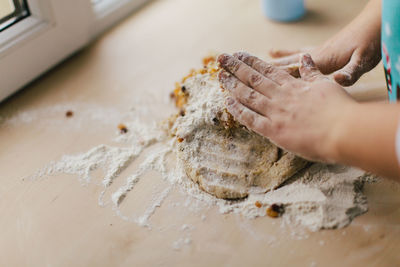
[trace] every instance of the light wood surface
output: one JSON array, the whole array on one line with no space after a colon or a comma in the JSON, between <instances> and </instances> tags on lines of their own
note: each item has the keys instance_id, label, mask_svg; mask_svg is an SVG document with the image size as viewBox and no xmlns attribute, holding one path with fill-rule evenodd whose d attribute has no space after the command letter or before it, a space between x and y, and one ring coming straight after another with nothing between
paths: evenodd
<instances>
[{"instance_id":1,"label":"light wood surface","mask_svg":"<svg viewBox=\"0 0 400 267\"><path fill-rule=\"evenodd\" d=\"M108 207L98 207L97 200L101 188L94 183L83 187L74 175L58 175L38 180L26 179L49 162L58 159L63 155L84 152L99 144L113 144L117 125L133 105L159 105L159 119L173 111L168 95L176 81L186 74L190 68L200 66L200 59L209 52L246 50L265 58L270 48L293 48L318 45L350 21L361 9L366 1L358 0L323 1L319 0L308 0L309 13L303 21L293 24L279 24L268 21L262 16L259 1L239 0L166 0L151 2L90 45L0 105L0 147L0 205L1 217L0 266L243 266L396 266L400 261L400 184L384 180L365 186L370 209L368 213L355 219L351 225L344 229L319 231L314 233L304 232L303 238L291 235L288 227L281 227L281 222L267 217L249 220L237 215L221 215L215 207L205 211L192 210L184 206L187 197L176 188L151 218L151 230L122 220ZM349 90L360 100L385 99L383 69L380 65ZM128 201L139 210L146 206L156 190L164 186L158 174L153 173L140 188L139 193ZM181 238L190 238L192 242L178 250L173 250L173 244ZM67 120L64 114L67 109L74 110L75 116ZM185 223L192 228L187 232L181 229ZM94 177L101 178L99 172Z\"/></svg>"}]
</instances>

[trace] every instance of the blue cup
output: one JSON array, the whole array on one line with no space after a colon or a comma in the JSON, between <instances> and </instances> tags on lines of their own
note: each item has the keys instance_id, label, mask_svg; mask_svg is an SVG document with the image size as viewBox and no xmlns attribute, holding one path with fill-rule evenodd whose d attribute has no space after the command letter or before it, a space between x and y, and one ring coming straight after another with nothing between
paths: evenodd
<instances>
[{"instance_id":1,"label":"blue cup","mask_svg":"<svg viewBox=\"0 0 400 267\"><path fill-rule=\"evenodd\" d=\"M295 21L301 19L305 15L306 11L305 7L304 0L262 0L262 7L264 15L268 18L277 21L284 22L288 22Z\"/></svg>"}]
</instances>

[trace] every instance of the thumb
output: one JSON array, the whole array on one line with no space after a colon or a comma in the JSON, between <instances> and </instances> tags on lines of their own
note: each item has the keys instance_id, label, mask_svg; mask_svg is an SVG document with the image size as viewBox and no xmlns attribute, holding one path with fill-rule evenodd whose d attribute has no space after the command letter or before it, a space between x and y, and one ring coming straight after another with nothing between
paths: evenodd
<instances>
[{"instance_id":1,"label":"thumb","mask_svg":"<svg viewBox=\"0 0 400 267\"><path fill-rule=\"evenodd\" d=\"M316 66L314 62L309 54L302 54L300 58L300 66L299 71L301 78L307 81L313 81L318 78L322 77L322 75L318 68Z\"/></svg>"},{"instance_id":2,"label":"thumb","mask_svg":"<svg viewBox=\"0 0 400 267\"><path fill-rule=\"evenodd\" d=\"M271 60L272 65L277 66L287 66L293 64L295 64L299 62L299 58L300 54L294 54L292 55L279 58L275 58Z\"/></svg>"},{"instance_id":3,"label":"thumb","mask_svg":"<svg viewBox=\"0 0 400 267\"><path fill-rule=\"evenodd\" d=\"M302 52L301 50L290 50L276 49L272 49L269 51L269 55L273 58L278 58L287 57L293 55L298 54Z\"/></svg>"},{"instance_id":4,"label":"thumb","mask_svg":"<svg viewBox=\"0 0 400 267\"><path fill-rule=\"evenodd\" d=\"M348 86L352 85L360 78L363 73L363 68L361 62L361 57L357 55L353 54L348 64L346 65L341 69L337 71L333 74L333 78L334 78L336 82L343 86Z\"/></svg>"}]
</instances>

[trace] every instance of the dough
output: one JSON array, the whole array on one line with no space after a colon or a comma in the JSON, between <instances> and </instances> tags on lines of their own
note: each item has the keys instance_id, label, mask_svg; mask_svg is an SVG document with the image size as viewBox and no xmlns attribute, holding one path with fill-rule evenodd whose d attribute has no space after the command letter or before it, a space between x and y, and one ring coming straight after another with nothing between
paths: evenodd
<instances>
[{"instance_id":1,"label":"dough","mask_svg":"<svg viewBox=\"0 0 400 267\"><path fill-rule=\"evenodd\" d=\"M175 92L176 104L182 110L171 120L172 130L172 135L177 138L176 152L178 156L178 163L182 165L189 178L199 185L201 189L219 198L230 199L244 198L251 192L265 192L277 187L307 165L307 161L277 147L267 139L251 131L234 121L233 117L227 112L224 103L227 94L220 86L215 71L215 66L211 63L208 68L197 72L193 72L190 76L185 78L182 85L177 85Z\"/></svg>"}]
</instances>

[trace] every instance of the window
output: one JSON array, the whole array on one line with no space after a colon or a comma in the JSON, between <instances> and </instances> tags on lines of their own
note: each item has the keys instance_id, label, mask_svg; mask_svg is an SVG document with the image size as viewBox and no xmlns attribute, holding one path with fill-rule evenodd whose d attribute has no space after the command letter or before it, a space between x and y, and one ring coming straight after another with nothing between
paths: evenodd
<instances>
[{"instance_id":1,"label":"window","mask_svg":"<svg viewBox=\"0 0 400 267\"><path fill-rule=\"evenodd\" d=\"M138 7L149 0L63 0L58 1L48 0L0 0L0 101L28 83L89 42L97 35L124 17L130 14Z\"/></svg>"},{"instance_id":2,"label":"window","mask_svg":"<svg viewBox=\"0 0 400 267\"><path fill-rule=\"evenodd\" d=\"M28 16L29 16L29 10L27 6L26 1L22 0L0 0L0 31L2 31L11 26L17 22Z\"/></svg>"}]
</instances>

